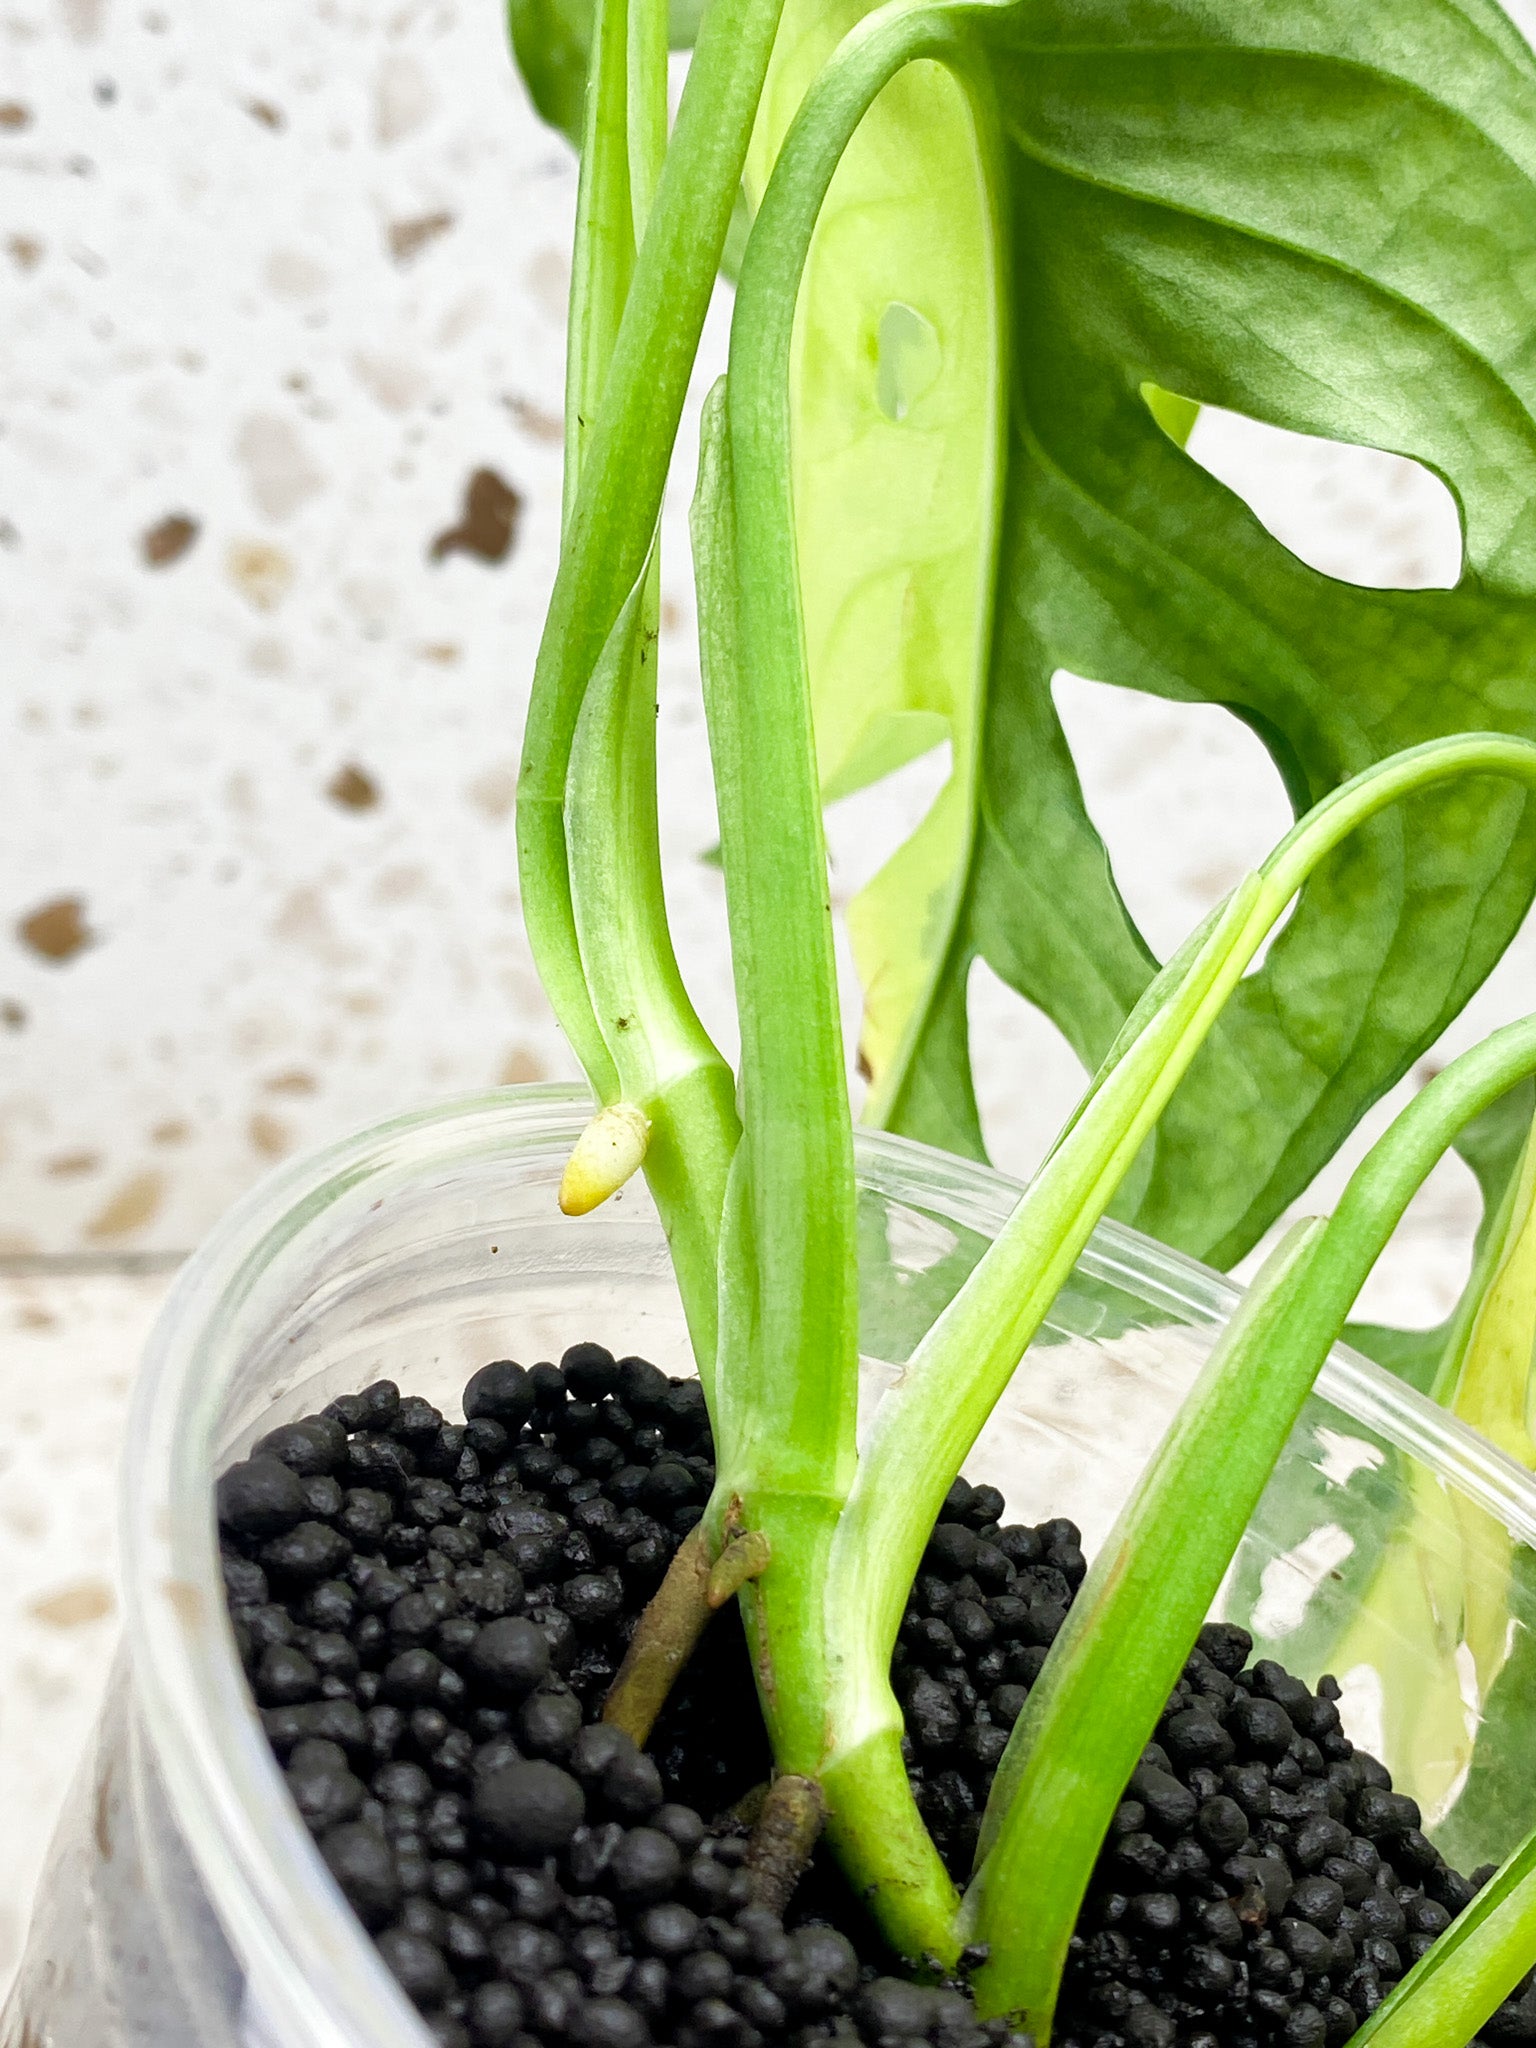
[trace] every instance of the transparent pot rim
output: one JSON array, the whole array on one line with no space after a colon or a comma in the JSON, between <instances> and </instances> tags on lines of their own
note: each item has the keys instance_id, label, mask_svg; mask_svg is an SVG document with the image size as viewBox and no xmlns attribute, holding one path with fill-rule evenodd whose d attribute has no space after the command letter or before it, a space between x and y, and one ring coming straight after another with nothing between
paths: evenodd
<instances>
[{"instance_id":1,"label":"transparent pot rim","mask_svg":"<svg viewBox=\"0 0 1536 2048\"><path fill-rule=\"evenodd\" d=\"M400 1116L277 1169L231 1209L181 1271L148 1343L131 1411L120 1506L125 1610L135 1698L174 1816L222 1925L262 2004L257 2031L310 2048L424 2040L424 2031L348 1915L336 1912L337 1895L306 1836L285 1817L275 1766L249 1704L223 1605L208 1471L220 1391L208 1369L228 1306L332 1196L374 1175L402 1180L457 1158L530 1155L569 1145L591 1111L586 1090L558 1084L497 1090ZM1536 1482L1510 1458L1362 1356L1337 1346L1318 1381L1321 1395L1492 1513L1520 1540L1536 1546ZM991 1169L888 1134L860 1129L855 1146L861 1184L956 1227L993 1237L1021 1193L1021 1184ZM1082 1271L1195 1325L1216 1325L1227 1317L1241 1290L1214 1272L1122 1225L1102 1223L1079 1263Z\"/></svg>"}]
</instances>

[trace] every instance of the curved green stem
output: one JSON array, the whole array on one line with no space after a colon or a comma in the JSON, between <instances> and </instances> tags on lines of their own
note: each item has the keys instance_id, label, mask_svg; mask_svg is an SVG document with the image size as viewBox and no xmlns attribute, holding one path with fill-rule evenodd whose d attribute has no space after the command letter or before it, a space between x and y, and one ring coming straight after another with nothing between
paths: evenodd
<instances>
[{"instance_id":1,"label":"curved green stem","mask_svg":"<svg viewBox=\"0 0 1536 2048\"><path fill-rule=\"evenodd\" d=\"M1023 2011L1042 2044L1046 2040L1067 1947L1106 1829L1293 1425L1361 1289L1422 1182L1470 1121L1536 1067L1536 1018L1501 1030L1441 1071L1405 1109L1356 1170L1331 1220L1287 1241L1253 1285L1084 1584L1000 1761L983 1826L978 1869L966 1902L968 1931L991 1946L992 1959L977 1978L977 1996L987 2011Z\"/></svg>"},{"instance_id":2,"label":"curved green stem","mask_svg":"<svg viewBox=\"0 0 1536 2048\"><path fill-rule=\"evenodd\" d=\"M751 1288L735 1314L749 1355L741 1411L773 1417L772 1428L732 1432L722 1479L742 1495L746 1522L769 1533L775 1563L743 1601L779 1767L821 1775L829 1743L824 1711L835 1647L826 1631L824 1590L841 1504L853 1479L857 1388L855 1208L851 1143L793 520L788 390L795 301L818 215L842 152L881 87L914 57L956 52L953 6L894 4L855 28L807 96L779 155L742 262L730 350L728 449L716 408L702 492L711 536L701 548L701 618L728 621L729 649L716 642L716 683L707 686L743 1039L742 1080L750 1251L737 1273ZM915 1808L900 1759L882 1748L858 1768L826 1777L831 1837L857 1880L858 1845L874 1836L901 1865L900 1896L912 1905L897 1935L951 1963L955 1894ZM775 791L775 833L752 829L759 791Z\"/></svg>"},{"instance_id":3,"label":"curved green stem","mask_svg":"<svg viewBox=\"0 0 1536 2048\"><path fill-rule=\"evenodd\" d=\"M714 1401L720 1230L727 1175L739 1133L733 1078L689 1001L672 947L663 891L656 811L654 557L650 568L631 594L590 684L573 744L567 817L573 904L585 981L616 1072L616 1096L642 1109L651 1126L644 1167L668 1240L705 1396Z\"/></svg>"},{"instance_id":4,"label":"curved green stem","mask_svg":"<svg viewBox=\"0 0 1536 2048\"><path fill-rule=\"evenodd\" d=\"M1351 2048L1444 2048L1471 2040L1529 1971L1536 1958L1536 1837L1534 1833L1521 1844L1474 1900L1399 1983L1350 2041Z\"/></svg>"},{"instance_id":5,"label":"curved green stem","mask_svg":"<svg viewBox=\"0 0 1536 2048\"><path fill-rule=\"evenodd\" d=\"M756 1262L751 1406L775 1416L729 1483L840 1498L852 1476L856 1389L856 1315L852 1144L794 529L790 454L789 371L796 299L816 222L835 169L863 115L885 83L913 57L952 48L951 7L897 0L853 29L805 98L778 157L749 239L738 282L725 400L730 447L722 446L718 398L712 400L696 530L709 714L742 1038L741 1085ZM763 791L773 791L773 829L764 830L760 805ZM710 622L728 617L731 645L726 653Z\"/></svg>"},{"instance_id":6,"label":"curved green stem","mask_svg":"<svg viewBox=\"0 0 1536 2048\"><path fill-rule=\"evenodd\" d=\"M526 724L517 806L518 857L525 926L542 982L598 1093L606 1097L614 1079L611 1062L586 991L570 889L564 809L570 751L586 686L650 551L681 411L732 212L782 0L713 0L702 22L695 52L593 417L585 419L581 470L535 670Z\"/></svg>"},{"instance_id":7,"label":"curved green stem","mask_svg":"<svg viewBox=\"0 0 1536 2048\"><path fill-rule=\"evenodd\" d=\"M1245 969L1307 875L1355 826L1400 798L1465 773L1493 773L1536 783L1536 746L1494 734L1427 743L1362 773L1311 812L1155 980L1125 1028L1076 1115L998 1238L920 1345L900 1383L883 1402L839 1528L831 1564L828 1631L838 1646L829 1711L832 1760L878 1739L897 1740L901 1721L888 1682L889 1661L904 1603L944 1496L1094 1226Z\"/></svg>"},{"instance_id":8,"label":"curved green stem","mask_svg":"<svg viewBox=\"0 0 1536 2048\"><path fill-rule=\"evenodd\" d=\"M700 1375L711 1392L716 1341L719 1224L729 1161L739 1133L730 1072L698 1020L679 973L666 916L656 806L656 667L659 573L654 545L598 660L570 745L564 814L569 898L581 985L550 987L603 1103L623 1099L641 1111L650 1129L645 1168L668 1237ZM608 377L636 260L665 158L667 98L666 12L659 0L604 0L599 13L582 160L569 336L566 487L568 525L597 408Z\"/></svg>"},{"instance_id":9,"label":"curved green stem","mask_svg":"<svg viewBox=\"0 0 1536 2048\"><path fill-rule=\"evenodd\" d=\"M852 1143L808 702L759 647L749 662L740 623L732 469L721 389L706 404L694 533L705 691L742 1038L740 1089L743 1136L732 1165L722 1237L719 1397L716 1416L718 1490L738 1505L740 1526L766 1535L774 1562L741 1599L779 1768L812 1776L820 1759L819 1704L823 1697L821 1594L831 1534L852 1474L857 1396L857 1277ZM773 791L771 822L764 821L763 791Z\"/></svg>"},{"instance_id":10,"label":"curved green stem","mask_svg":"<svg viewBox=\"0 0 1536 2048\"><path fill-rule=\"evenodd\" d=\"M979 1869L965 1900L964 1930L990 1946L990 1959L975 1981L978 1999L987 2011L1021 2011L1041 2045L1047 2041L1067 1946L1109 1822L1173 1687L1333 1338L1330 1330L1316 1359L1281 1340L1304 1305L1309 1275L1325 1226L1316 1218L1293 1227L1248 1289L1088 1573L1003 1753L984 1817Z\"/></svg>"},{"instance_id":11,"label":"curved green stem","mask_svg":"<svg viewBox=\"0 0 1536 2048\"><path fill-rule=\"evenodd\" d=\"M1022 2011L1041 2043L1046 2042L1068 1944L1106 1829L1309 1390L1410 1199L1464 1127L1536 1066L1536 1018L1500 1031L1441 1072L1406 1108L1356 1171L1331 1220L1287 1241L1256 1280L1088 1576L1000 1761L983 1826L978 1869L966 1901L966 1929L992 1949L975 1989L985 2011Z\"/></svg>"}]
</instances>

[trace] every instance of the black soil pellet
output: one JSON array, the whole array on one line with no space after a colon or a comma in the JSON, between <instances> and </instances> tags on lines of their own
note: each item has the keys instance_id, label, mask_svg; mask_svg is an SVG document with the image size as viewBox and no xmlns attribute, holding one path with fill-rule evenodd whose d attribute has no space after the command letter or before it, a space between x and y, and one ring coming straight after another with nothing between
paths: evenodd
<instances>
[{"instance_id":1,"label":"black soil pellet","mask_svg":"<svg viewBox=\"0 0 1536 2048\"><path fill-rule=\"evenodd\" d=\"M899 1977L827 1857L819 1854L784 1919L748 1904L745 1830L730 1808L768 1775L768 1752L734 1607L713 1623L643 1754L597 1717L635 1621L710 1495L713 1446L698 1384L584 1343L553 1364L488 1363L465 1387L463 1425L383 1381L270 1433L218 1481L217 1504L230 1616L254 1697L298 1810L386 1964L444 2048L807 2048L830 2039L889 2048L1024 2048L1005 2021L980 2022L962 1984L918 1985ZM1313 1691L1252 1651L1240 1628L1208 1625L1115 1814L1074 1938L1054 2035L1056 2048L1339 2048L1475 1892L1426 1841L1418 1808L1342 1733L1332 1680ZM994 1768L1086 1569L1073 1524L1009 1525L995 1488L953 1487L913 1585L892 1667L914 1795L948 1865L964 1881ZM1536 2041L1536 1992L1528 1978L1478 2037L1485 2044Z\"/></svg>"}]
</instances>

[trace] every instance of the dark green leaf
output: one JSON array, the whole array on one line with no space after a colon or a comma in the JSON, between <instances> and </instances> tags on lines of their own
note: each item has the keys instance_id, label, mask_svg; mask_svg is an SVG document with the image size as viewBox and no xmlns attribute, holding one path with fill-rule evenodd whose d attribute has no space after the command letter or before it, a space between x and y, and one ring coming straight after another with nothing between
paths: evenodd
<instances>
[{"instance_id":1,"label":"dark green leaf","mask_svg":"<svg viewBox=\"0 0 1536 2048\"><path fill-rule=\"evenodd\" d=\"M1087 814L1049 687L1061 667L1167 698L1227 706L1266 741L1297 804L1314 801L1370 761L1432 735L1477 727L1536 734L1536 62L1507 22L1481 0L1419 0L1410 8L1191 0L1057 0L983 15L1011 212L1013 404L991 670L964 868L947 928L910 914L882 935L884 984L929 985L882 1091L892 1127L977 1153L960 990L976 954L1054 1020L1092 1069L1154 969ZM1490 781L1427 795L1358 836L1321 871L1172 1103L1119 1210L1163 1238L1226 1264L1244 1252L1462 1007L1517 929L1536 883L1536 843L1523 792ZM1382 592L1339 584L1301 564L1158 424L1149 386L1304 432L1414 455L1451 482L1465 514L1467 570L1454 591Z\"/></svg>"}]
</instances>

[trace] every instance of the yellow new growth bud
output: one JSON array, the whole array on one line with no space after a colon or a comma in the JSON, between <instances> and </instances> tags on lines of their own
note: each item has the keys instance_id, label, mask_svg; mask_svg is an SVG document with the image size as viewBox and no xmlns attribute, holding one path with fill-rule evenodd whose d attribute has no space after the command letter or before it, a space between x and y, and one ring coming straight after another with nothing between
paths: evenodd
<instances>
[{"instance_id":1,"label":"yellow new growth bud","mask_svg":"<svg viewBox=\"0 0 1536 2048\"><path fill-rule=\"evenodd\" d=\"M623 1101L600 1110L585 1127L570 1156L563 1175L558 1196L560 1209L569 1216L589 1213L621 1188L642 1165L647 1151L651 1123L639 1106Z\"/></svg>"}]
</instances>

